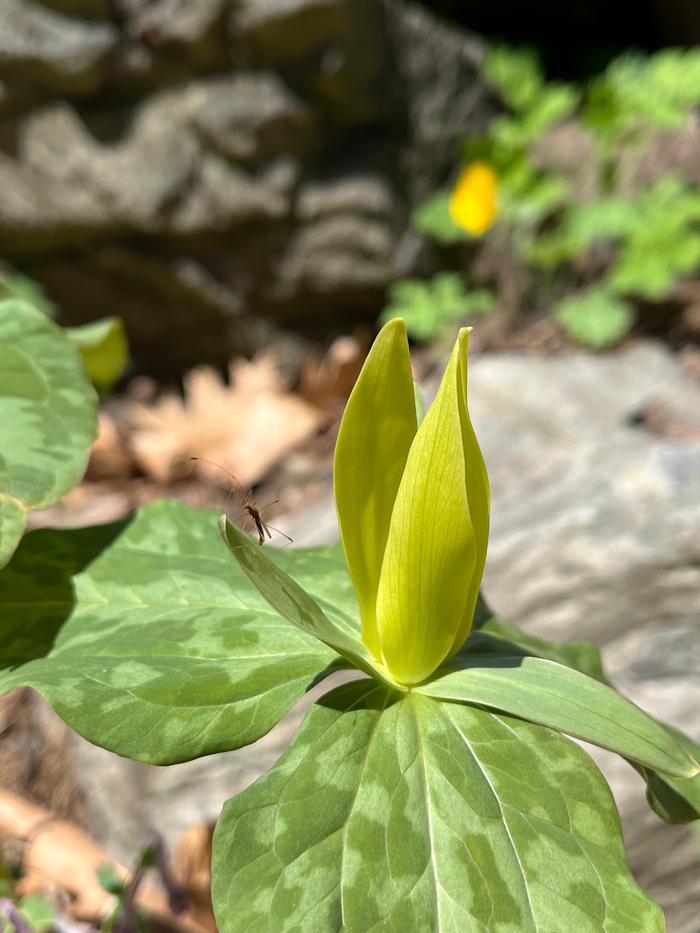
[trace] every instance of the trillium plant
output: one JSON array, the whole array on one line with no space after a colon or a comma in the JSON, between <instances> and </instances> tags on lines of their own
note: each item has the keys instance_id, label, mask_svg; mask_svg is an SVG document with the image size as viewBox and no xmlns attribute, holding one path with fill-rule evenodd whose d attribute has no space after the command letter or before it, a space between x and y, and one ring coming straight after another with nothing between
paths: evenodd
<instances>
[{"instance_id":1,"label":"trillium plant","mask_svg":"<svg viewBox=\"0 0 700 933\"><path fill-rule=\"evenodd\" d=\"M312 688L314 698L291 745L271 771L225 805L214 838L212 899L221 931L514 931L663 931L662 911L637 885L627 864L614 800L594 761L570 736L619 753L638 771L651 807L667 822L691 821L700 815L699 745L626 701L606 680L596 649L582 642L552 645L494 617L478 594L488 541L489 497L487 474L466 405L468 330L460 331L436 396L424 419L417 412L405 327L396 319L380 331L347 404L335 449L334 484L342 547L265 549L223 515L218 523L228 552L216 535L214 515L173 502L152 503L125 523L71 531L38 530L25 536L0 578L4 618L0 688L34 685L74 729L101 746L141 761L166 764L241 747L261 737ZM15 329L11 334L15 384L29 350ZM10 484L27 457L2 451ZM36 393L25 401L31 410L57 402ZM51 322L60 355L69 352Z\"/></svg>"}]
</instances>

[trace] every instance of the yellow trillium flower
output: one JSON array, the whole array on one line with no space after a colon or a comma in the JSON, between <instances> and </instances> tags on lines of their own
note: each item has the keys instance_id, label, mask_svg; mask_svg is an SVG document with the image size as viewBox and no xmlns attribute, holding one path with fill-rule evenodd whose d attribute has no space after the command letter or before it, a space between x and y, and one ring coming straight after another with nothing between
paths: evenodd
<instances>
[{"instance_id":1,"label":"yellow trillium flower","mask_svg":"<svg viewBox=\"0 0 700 933\"><path fill-rule=\"evenodd\" d=\"M409 686L423 681L462 646L470 630L486 556L489 516L489 485L483 458L470 420L467 405L467 353L470 328L461 329L434 402L418 427L405 324L396 318L383 327L373 345L345 408L335 452L334 473L335 499L344 551L360 606L363 642L394 683Z\"/></svg>"},{"instance_id":2,"label":"yellow trillium flower","mask_svg":"<svg viewBox=\"0 0 700 933\"><path fill-rule=\"evenodd\" d=\"M497 214L497 198L498 180L495 171L487 162L474 162L462 171L452 192L449 201L449 211L454 222L469 233L475 236L481 235L491 226Z\"/></svg>"}]
</instances>

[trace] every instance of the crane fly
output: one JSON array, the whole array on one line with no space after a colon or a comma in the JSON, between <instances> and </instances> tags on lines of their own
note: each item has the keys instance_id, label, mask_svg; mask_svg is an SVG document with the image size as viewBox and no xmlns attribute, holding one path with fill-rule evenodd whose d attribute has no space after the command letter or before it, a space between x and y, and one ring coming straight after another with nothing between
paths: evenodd
<instances>
[{"instance_id":1,"label":"crane fly","mask_svg":"<svg viewBox=\"0 0 700 933\"><path fill-rule=\"evenodd\" d=\"M241 496L243 508L253 523L258 536L258 545L263 545L267 539L272 539L271 530L281 535L291 544L294 540L279 529L265 521L261 514L263 510L277 503L279 499L273 500L262 507L257 506L250 490L245 490L233 473L222 466L208 459L199 457L191 457L190 460L204 462L210 464L228 475L238 489Z\"/></svg>"}]
</instances>

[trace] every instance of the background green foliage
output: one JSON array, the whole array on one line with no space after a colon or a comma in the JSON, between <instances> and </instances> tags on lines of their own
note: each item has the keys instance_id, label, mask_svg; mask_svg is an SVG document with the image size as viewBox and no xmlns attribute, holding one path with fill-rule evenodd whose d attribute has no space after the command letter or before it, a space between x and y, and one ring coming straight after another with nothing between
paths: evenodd
<instances>
[{"instance_id":1,"label":"background green foliage","mask_svg":"<svg viewBox=\"0 0 700 933\"><path fill-rule=\"evenodd\" d=\"M495 305L497 296L489 289L467 289L463 277L456 273L445 272L437 275L429 281L407 279L396 283L390 290L390 303L381 316L381 323L385 323L395 317L402 317L411 336L418 340L429 340L434 338L453 322L464 318L489 313Z\"/></svg>"},{"instance_id":2,"label":"background green foliage","mask_svg":"<svg viewBox=\"0 0 700 933\"><path fill-rule=\"evenodd\" d=\"M599 349L619 341L642 318L649 303L683 304L679 285L700 269L700 195L692 178L664 169L651 179L644 161L668 134L691 127L700 99L700 50L666 50L652 56L628 55L612 62L602 75L581 86L545 80L534 52L493 47L482 62L482 71L503 102L505 112L491 121L485 136L464 143L459 160L465 164L477 159L489 162L499 175L499 214L496 224L484 235L484 244L511 253L527 281L527 310L551 311L570 338ZM415 228L447 248L478 241L455 225L448 210L449 191L437 192L413 213ZM416 340L430 339L459 315L447 314L432 284L426 285L409 331ZM548 154L554 129L565 128L582 154L555 163ZM461 318L487 310L483 305L469 306L466 282ZM397 284L390 299L393 307L401 290Z\"/></svg>"}]
</instances>

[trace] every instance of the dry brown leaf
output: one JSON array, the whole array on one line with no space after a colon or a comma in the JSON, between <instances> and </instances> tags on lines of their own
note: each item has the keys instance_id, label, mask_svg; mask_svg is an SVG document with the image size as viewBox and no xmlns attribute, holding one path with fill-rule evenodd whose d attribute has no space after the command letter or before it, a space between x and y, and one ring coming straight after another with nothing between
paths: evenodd
<instances>
[{"instance_id":1,"label":"dry brown leaf","mask_svg":"<svg viewBox=\"0 0 700 933\"><path fill-rule=\"evenodd\" d=\"M57 818L53 813L19 796L0 789L0 834L23 843L23 867L27 875L17 886L18 895L45 889L66 892L71 896L70 910L73 917L95 921L106 914L114 898L99 885L97 871L101 866L110 865L121 880L129 879L129 871L113 859L83 831L70 822ZM137 904L173 929L187 933L208 933L209 925L202 925L190 910L176 917L170 909L165 892L146 880L136 895Z\"/></svg>"},{"instance_id":2,"label":"dry brown leaf","mask_svg":"<svg viewBox=\"0 0 700 933\"><path fill-rule=\"evenodd\" d=\"M85 478L92 480L97 480L105 478L129 476L132 471L133 464L112 415L102 410L98 414L98 435L91 448L89 460Z\"/></svg>"},{"instance_id":3,"label":"dry brown leaf","mask_svg":"<svg viewBox=\"0 0 700 933\"><path fill-rule=\"evenodd\" d=\"M290 450L313 435L327 418L319 408L287 390L278 372L273 357L261 355L249 362L242 359L230 365L230 385L226 385L213 369L204 367L192 370L184 379L184 398L174 394L165 395L153 406L134 404L129 412L134 429L131 443L137 460L144 471L158 481L167 482L190 473L193 469L202 476L221 483L222 475L215 467L203 462L190 463L188 458L197 457L213 461L234 474L243 486L250 486L259 481L274 464Z\"/></svg>"},{"instance_id":4,"label":"dry brown leaf","mask_svg":"<svg viewBox=\"0 0 700 933\"><path fill-rule=\"evenodd\" d=\"M338 414L349 395L356 381L369 348L369 332L348 336L343 336L335 339L322 359L314 358L308 360L302 372L300 391L302 396L314 404L334 414Z\"/></svg>"},{"instance_id":5,"label":"dry brown leaf","mask_svg":"<svg viewBox=\"0 0 700 933\"><path fill-rule=\"evenodd\" d=\"M200 924L215 933L216 929L211 900L211 864L214 824L201 824L184 830L173 858L173 871L178 881L184 888L189 896L192 914Z\"/></svg>"}]
</instances>

